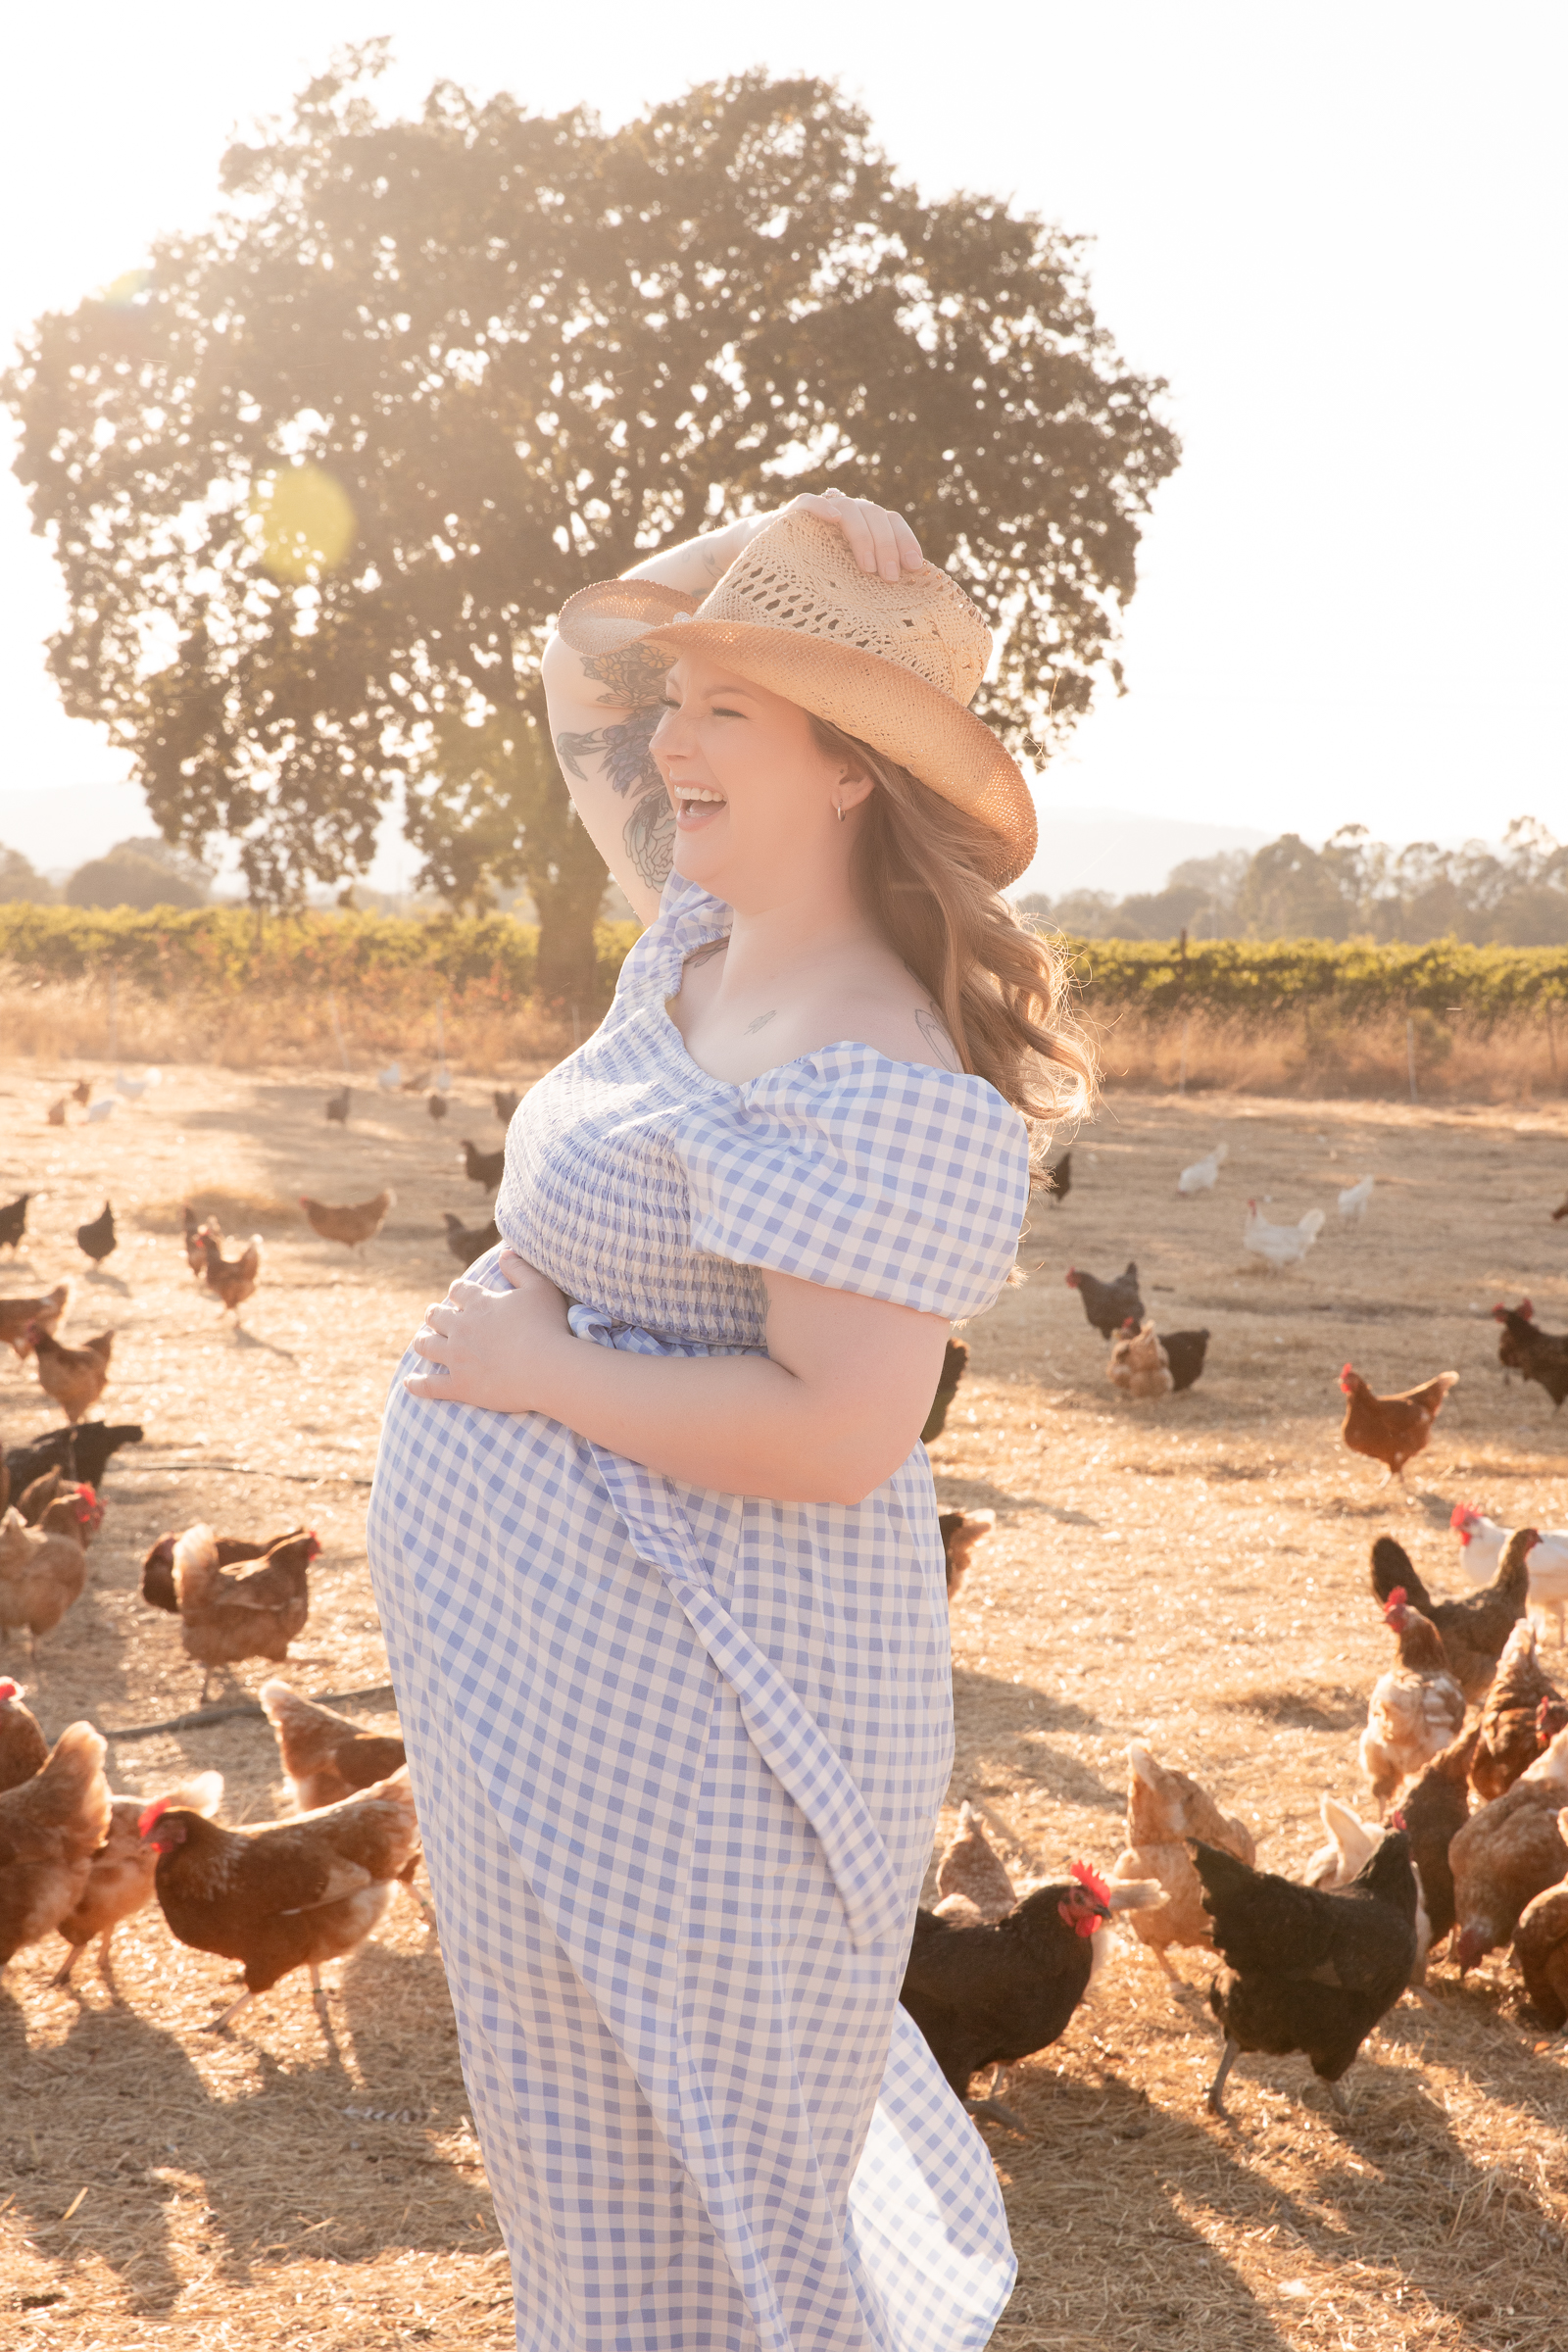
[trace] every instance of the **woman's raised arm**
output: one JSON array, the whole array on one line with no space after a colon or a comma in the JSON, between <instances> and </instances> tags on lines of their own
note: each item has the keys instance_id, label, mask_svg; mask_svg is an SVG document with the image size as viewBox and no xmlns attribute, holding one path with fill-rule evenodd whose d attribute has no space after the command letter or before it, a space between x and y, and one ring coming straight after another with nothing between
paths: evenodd
<instances>
[{"instance_id":1,"label":"woman's raised arm","mask_svg":"<svg viewBox=\"0 0 1568 2352\"><path fill-rule=\"evenodd\" d=\"M668 656L632 646L611 655L582 658L554 634L546 647L542 668L552 739L575 808L615 880L645 923L654 919L673 857L674 813L649 746L661 713ZM837 523L865 570L893 579L924 567L916 539L903 518L867 501L831 493L804 495L791 504ZM742 519L668 549L633 567L628 576L650 579L702 600L772 515L760 514Z\"/></svg>"}]
</instances>

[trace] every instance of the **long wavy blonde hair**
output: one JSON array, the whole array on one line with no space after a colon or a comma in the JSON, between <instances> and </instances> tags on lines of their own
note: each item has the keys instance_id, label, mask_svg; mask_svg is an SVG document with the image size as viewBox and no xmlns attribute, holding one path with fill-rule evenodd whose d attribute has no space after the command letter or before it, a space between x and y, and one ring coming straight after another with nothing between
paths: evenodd
<instances>
[{"instance_id":1,"label":"long wavy blonde hair","mask_svg":"<svg viewBox=\"0 0 1568 2352\"><path fill-rule=\"evenodd\" d=\"M1068 976L1062 956L1026 925L986 876L995 855L995 837L987 827L863 742L812 715L811 730L825 752L854 759L874 780L854 855L852 879L863 907L938 1006L965 1070L983 1077L1034 1126L1083 1114L1093 1102L1097 1078L1092 1053L1067 1009Z\"/></svg>"}]
</instances>

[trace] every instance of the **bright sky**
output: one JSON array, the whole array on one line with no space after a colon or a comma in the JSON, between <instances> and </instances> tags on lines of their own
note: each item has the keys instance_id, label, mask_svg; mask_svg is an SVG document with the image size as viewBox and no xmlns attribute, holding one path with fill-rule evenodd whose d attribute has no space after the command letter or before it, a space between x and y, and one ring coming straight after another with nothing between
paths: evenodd
<instances>
[{"instance_id":1,"label":"bright sky","mask_svg":"<svg viewBox=\"0 0 1568 2352\"><path fill-rule=\"evenodd\" d=\"M154 233L209 216L222 145L254 116L278 110L338 44L385 31L396 45L386 103L412 108L438 75L552 110L585 98L612 122L691 82L756 65L835 76L863 104L894 162L933 194L963 186L1004 193L1095 240L1090 267L1097 308L1133 365L1166 376L1186 462L1158 498L1125 632L1129 694L1104 704L1041 781L1041 809L1102 807L1322 836L1353 819L1388 837L1492 835L1524 810L1567 833L1563 398L1568 354L1564 99L1568 14L1559 1L1324 0L1293 9L1245 0L995 1L986 11L797 1L771 14L700 0L660 11L615 0L562 10L276 0L250 12L167 0L147 11L86 3L16 19L7 41L12 97L0 172L9 234L0 270L3 337L140 263ZM59 612L53 572L9 475L0 484L0 695L9 717L0 788L111 781L125 769L93 728L64 720L42 666L42 639Z\"/></svg>"}]
</instances>

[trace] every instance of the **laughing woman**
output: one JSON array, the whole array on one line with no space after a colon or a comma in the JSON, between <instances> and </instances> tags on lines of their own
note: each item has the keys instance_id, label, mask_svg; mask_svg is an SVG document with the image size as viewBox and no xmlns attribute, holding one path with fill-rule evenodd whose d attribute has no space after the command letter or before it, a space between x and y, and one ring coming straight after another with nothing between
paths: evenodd
<instances>
[{"instance_id":1,"label":"laughing woman","mask_svg":"<svg viewBox=\"0 0 1568 2352\"><path fill-rule=\"evenodd\" d=\"M1086 1065L1056 1033L1057 970L997 893L1032 857L1034 813L1018 769L969 709L991 643L979 614L893 514L834 492L698 539L568 603L544 662L553 730L581 816L646 922L601 1029L530 1092L513 1120L496 1218L506 1244L430 1310L392 1391L371 1502L370 1548L476 2122L514 2270L519 2345L538 2352L953 2352L985 2342L1011 2285L1012 2258L989 2155L897 1999L953 1744L943 1559L922 1428L952 1322L989 1306L1009 1273L1028 1192L1030 1127L1083 1095Z\"/></svg>"}]
</instances>

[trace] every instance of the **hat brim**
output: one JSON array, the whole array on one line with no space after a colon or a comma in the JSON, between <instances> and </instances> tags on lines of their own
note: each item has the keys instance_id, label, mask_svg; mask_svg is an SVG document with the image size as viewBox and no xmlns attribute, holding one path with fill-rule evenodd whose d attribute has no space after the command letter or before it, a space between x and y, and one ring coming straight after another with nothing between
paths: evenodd
<instances>
[{"instance_id":1,"label":"hat brim","mask_svg":"<svg viewBox=\"0 0 1568 2352\"><path fill-rule=\"evenodd\" d=\"M585 657L603 657L637 647L665 654L670 662L697 652L866 743L982 823L998 842L987 875L999 889L1014 881L1034 859L1038 838L1035 807L1021 771L991 729L964 707L900 664L850 644L837 644L802 630L694 617L692 599L653 581L623 578L579 592L563 609L557 628L565 645Z\"/></svg>"}]
</instances>

